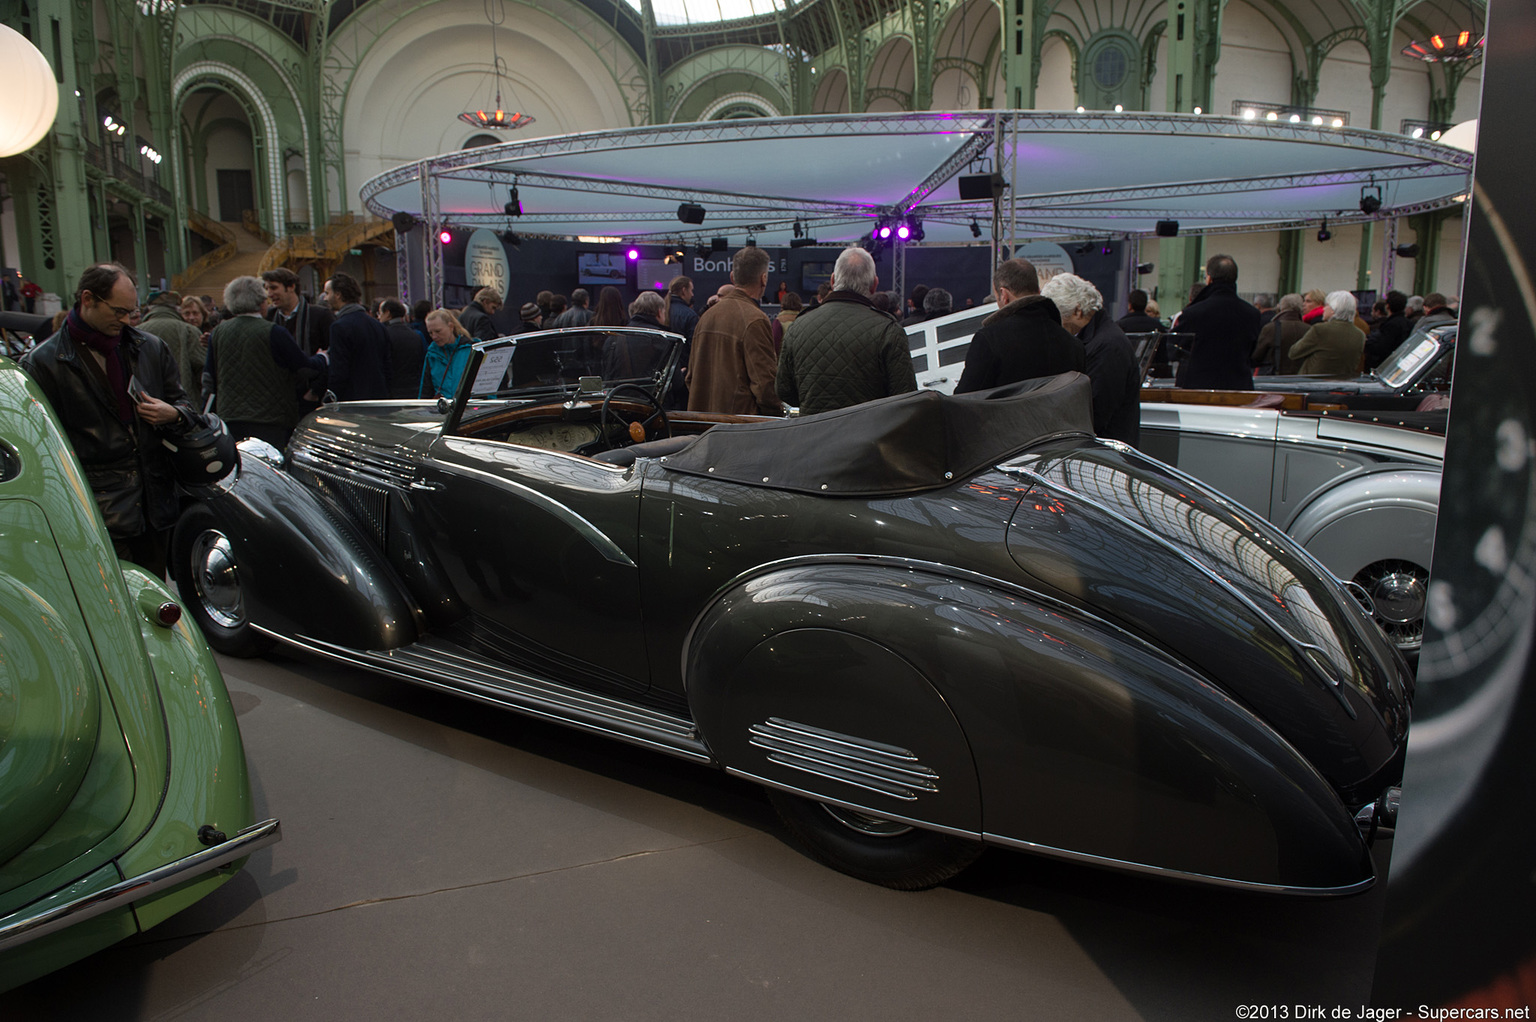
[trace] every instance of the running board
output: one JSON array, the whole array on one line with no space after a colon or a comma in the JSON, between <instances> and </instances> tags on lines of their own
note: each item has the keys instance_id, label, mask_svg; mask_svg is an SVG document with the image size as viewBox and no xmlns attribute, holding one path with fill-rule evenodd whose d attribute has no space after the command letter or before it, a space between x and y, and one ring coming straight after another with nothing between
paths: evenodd
<instances>
[{"instance_id":1,"label":"running board","mask_svg":"<svg viewBox=\"0 0 1536 1022\"><path fill-rule=\"evenodd\" d=\"M716 763L691 720L614 698L524 674L475 656L452 642L429 636L413 644L390 651L360 651L301 635L283 635L256 627L258 631L283 644L494 706L702 763Z\"/></svg>"}]
</instances>

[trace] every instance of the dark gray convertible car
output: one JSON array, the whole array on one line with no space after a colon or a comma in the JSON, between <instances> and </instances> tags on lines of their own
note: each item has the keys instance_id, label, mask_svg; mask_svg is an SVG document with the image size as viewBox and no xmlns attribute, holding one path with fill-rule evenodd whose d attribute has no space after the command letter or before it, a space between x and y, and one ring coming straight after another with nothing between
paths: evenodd
<instances>
[{"instance_id":1,"label":"dark gray convertible car","mask_svg":"<svg viewBox=\"0 0 1536 1022\"><path fill-rule=\"evenodd\" d=\"M1269 524L1172 468L1091 437L1088 380L1076 374L957 398L924 391L792 421L663 411L652 395L671 374L680 338L651 330L561 330L478 344L454 402L368 402L326 406L302 423L284 454L247 442L237 477L186 510L173 539L177 583L216 649L253 655L271 641L713 766L762 783L791 831L824 863L877 884L916 889L943 881L992 844L1129 870L1272 892L1351 894L1374 882L1369 843L1390 821L1408 722L1411 682L1402 656L1355 600L1311 557Z\"/></svg>"}]
</instances>

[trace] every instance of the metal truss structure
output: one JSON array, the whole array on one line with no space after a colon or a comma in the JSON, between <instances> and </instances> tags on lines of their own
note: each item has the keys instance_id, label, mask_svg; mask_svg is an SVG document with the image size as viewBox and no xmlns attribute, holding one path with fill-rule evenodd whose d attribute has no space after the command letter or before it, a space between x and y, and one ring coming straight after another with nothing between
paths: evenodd
<instances>
[{"instance_id":1,"label":"metal truss structure","mask_svg":"<svg viewBox=\"0 0 1536 1022\"><path fill-rule=\"evenodd\" d=\"M1159 220L1179 220L1183 234L1256 232L1379 220L1451 208L1466 200L1472 154L1437 144L1363 129L1333 129L1214 116L1061 114L1020 111L971 111L954 113L836 115L656 126L522 140L432 158L379 175L361 189L366 206L381 218L407 211L429 225L427 261L435 287L441 276L440 226L486 227L554 237L615 236L629 243L693 244L724 235L750 235L763 246L787 246L795 228L826 243L845 244L863 237L883 218L912 217L924 223L927 244L1018 244L1025 240L1135 239L1155 236ZM1009 186L1000 200L962 200L956 178L979 163L998 168ZM708 209L705 224L681 224L676 207L686 201ZM518 187L524 212L514 219L504 212L505 188ZM1369 215L1359 208L1363 189L1378 189L1387 200ZM994 225L990 242L977 242L969 228L973 220ZM1137 159L1105 159L1105 153L1136 153Z\"/></svg>"}]
</instances>

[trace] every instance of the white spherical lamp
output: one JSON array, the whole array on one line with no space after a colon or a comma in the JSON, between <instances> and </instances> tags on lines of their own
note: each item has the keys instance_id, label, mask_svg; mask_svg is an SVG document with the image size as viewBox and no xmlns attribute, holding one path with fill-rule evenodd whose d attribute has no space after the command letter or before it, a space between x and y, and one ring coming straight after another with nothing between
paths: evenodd
<instances>
[{"instance_id":1,"label":"white spherical lamp","mask_svg":"<svg viewBox=\"0 0 1536 1022\"><path fill-rule=\"evenodd\" d=\"M4 68L6 101L0 105L0 157L14 156L33 147L47 134L55 119L59 100L58 87L53 70L42 53L22 35L9 27L0 24L0 68Z\"/></svg>"}]
</instances>

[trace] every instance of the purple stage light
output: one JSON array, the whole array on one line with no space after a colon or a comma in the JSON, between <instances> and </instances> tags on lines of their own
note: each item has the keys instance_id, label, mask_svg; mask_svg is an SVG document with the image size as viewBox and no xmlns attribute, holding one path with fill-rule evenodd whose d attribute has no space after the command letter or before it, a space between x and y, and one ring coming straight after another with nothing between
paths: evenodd
<instances>
[{"instance_id":1,"label":"purple stage light","mask_svg":"<svg viewBox=\"0 0 1536 1022\"><path fill-rule=\"evenodd\" d=\"M631 261L637 261L640 257L639 249L631 248L627 252L627 258Z\"/></svg>"},{"instance_id":2,"label":"purple stage light","mask_svg":"<svg viewBox=\"0 0 1536 1022\"><path fill-rule=\"evenodd\" d=\"M902 224L897 229L897 235L898 239L904 241L910 237L911 230L907 224Z\"/></svg>"},{"instance_id":3,"label":"purple stage light","mask_svg":"<svg viewBox=\"0 0 1536 1022\"><path fill-rule=\"evenodd\" d=\"M882 240L888 239L891 236L892 230L889 225L882 225L878 231L878 237Z\"/></svg>"},{"instance_id":4,"label":"purple stage light","mask_svg":"<svg viewBox=\"0 0 1536 1022\"><path fill-rule=\"evenodd\" d=\"M440 243L444 245L450 244L452 241L452 235L450 231L445 229L440 232L439 237Z\"/></svg>"}]
</instances>

